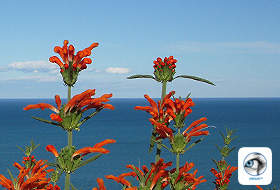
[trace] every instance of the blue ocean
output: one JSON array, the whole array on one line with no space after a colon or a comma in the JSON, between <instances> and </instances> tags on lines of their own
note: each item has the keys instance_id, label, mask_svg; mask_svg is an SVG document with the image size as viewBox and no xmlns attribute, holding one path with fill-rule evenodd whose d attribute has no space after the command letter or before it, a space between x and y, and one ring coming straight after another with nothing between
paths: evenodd
<instances>
[{"instance_id":1,"label":"blue ocean","mask_svg":"<svg viewBox=\"0 0 280 190\"><path fill-rule=\"evenodd\" d=\"M221 158L215 145L221 145L223 141L218 131L224 132L226 128L237 130L235 134L238 138L232 142L236 148L228 159L228 162L232 165L237 166L238 154L238 149L242 147L268 147L272 150L273 158L273 178L272 183L269 187L276 185L279 189L280 183L280 126L279 122L280 114L280 98L194 98L195 105L192 112L187 118L187 124L202 117L208 117L207 125L215 127L209 129L211 134L205 138L203 142L192 148L181 157L181 165L187 161L195 164L199 176L204 176L207 182L200 184L197 189L202 190L214 190L214 177L210 171L211 168L215 166L212 160ZM93 145L105 139L114 139L118 142L106 146L110 153L102 156L97 160L80 169L71 176L71 181L78 189L87 190L97 186L96 178L111 174L117 176L122 173L131 171L125 167L127 164L142 165L150 166L150 162L154 162L154 152L148 153L149 142L152 129L148 119L150 115L143 111L134 110L135 105L143 106L148 104L145 99L112 99L111 104L115 106L115 110L104 110L98 114L84 125L79 132L75 132L73 138L73 144L80 148ZM8 177L7 168L17 175L16 171L12 165L15 161L21 163L21 159L23 154L16 146L28 145L31 140L40 145L34 154L37 159L42 159L54 161L54 156L44 149L48 144L52 144L59 150L66 145L67 141L66 133L60 128L37 121L31 118L31 115L48 119L51 112L44 110L37 110L23 111L23 107L29 104L41 103L42 102L55 104L53 99L2 99L0 102L1 133L0 144L0 173ZM238 183L237 170L232 177L229 190L256 190L255 186L243 186ZM121 189L121 185L110 180L105 179L105 184L108 189L116 190ZM165 161L174 161L176 159L164 149L162 155ZM64 178L62 177L59 184L63 187L64 182ZM172 164L175 168L175 162Z\"/></svg>"}]
</instances>

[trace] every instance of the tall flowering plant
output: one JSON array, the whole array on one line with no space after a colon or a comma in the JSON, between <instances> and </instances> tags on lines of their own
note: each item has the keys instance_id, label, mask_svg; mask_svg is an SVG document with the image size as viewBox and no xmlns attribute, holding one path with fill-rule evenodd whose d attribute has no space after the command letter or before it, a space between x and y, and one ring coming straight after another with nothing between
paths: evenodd
<instances>
[{"instance_id":1,"label":"tall flowering plant","mask_svg":"<svg viewBox=\"0 0 280 190\"><path fill-rule=\"evenodd\" d=\"M91 118L104 109L115 109L112 105L108 103L113 94L105 94L100 97L94 98L96 90L94 89L89 89L81 93L71 97L71 89L77 81L79 73L83 70L87 68L87 65L92 63L90 56L93 49L98 46L98 43L93 43L88 47L80 51L75 54L75 49L73 45L68 45L69 41L65 40L62 47L57 46L54 48L54 52L59 54L62 60L60 60L56 55L49 58L50 62L55 63L59 66L61 75L65 84L68 88L68 99L67 103L63 104L59 95L55 95L56 106L45 103L40 103L26 106L23 110L40 109L49 109L55 112L49 115L51 120L35 117L33 118L42 122L57 126L67 132L68 140L68 144L58 152L53 145L47 145L46 150L52 153L55 157L55 162L50 163L55 169L52 175L52 181L57 182L62 174L65 173L65 190L70 190L70 175L79 168L97 159L104 154L110 153L108 152L110 151L102 147L107 144L115 143L116 141L112 139L107 139L90 147L86 147L78 149L72 145L72 131L77 130L79 131L84 123ZM94 153L95 155L87 159L84 158L89 154ZM95 111L88 113L91 110Z\"/></svg>"},{"instance_id":2,"label":"tall flowering plant","mask_svg":"<svg viewBox=\"0 0 280 190\"><path fill-rule=\"evenodd\" d=\"M230 145L233 139L237 138L232 136L234 132L233 130L228 130L227 128L225 136L223 133L220 133L223 138L223 147L221 147L217 146L222 157L222 159L218 161L214 160L213 160L216 166L217 170L213 168L210 170L215 177L216 178L214 182L213 183L215 184L216 190L227 190L229 185L230 179L232 177L232 173L237 170L237 167L231 166L225 160L229 155L235 148L236 147L231 148Z\"/></svg>"},{"instance_id":3,"label":"tall flowering plant","mask_svg":"<svg viewBox=\"0 0 280 190\"><path fill-rule=\"evenodd\" d=\"M159 57L153 62L154 66L153 65L154 70L153 75L140 75L138 74L127 77L127 79L131 79L144 78L152 79L160 83L161 83L162 88L161 89L161 98L158 109L160 111L164 109L164 110L167 108L163 108L164 101L170 98L165 98L166 94L167 83L172 81L178 78L186 78L206 83L211 85L215 85L214 83L206 79L195 76L189 75L179 75L174 77L174 76L176 72L175 70L177 61L173 56L170 56L163 59ZM154 160L158 161L160 157L162 145L162 141L160 140L156 141L157 145L156 154L156 159ZM150 152L154 146L155 142L155 140L157 137L157 133L154 129L151 136L150 149L149 148ZM151 105L155 110L155 104L151 104ZM147 98L149 102L148 95L145 95L145 98ZM160 121L161 124L166 124L168 123L163 123ZM168 119L170 123L172 119ZM178 116L178 118L176 120L180 118Z\"/></svg>"},{"instance_id":4,"label":"tall flowering plant","mask_svg":"<svg viewBox=\"0 0 280 190\"><path fill-rule=\"evenodd\" d=\"M177 60L172 56L163 59L157 58L154 62L154 75L133 75L127 78L129 79L144 78L149 78L161 83L162 85L161 100L156 102L148 95L144 95L151 106L136 106L135 109L145 111L150 114L149 120L152 126L153 130L151 137L149 151L152 151L155 144L157 145L156 149L155 162L151 164L151 169L144 165L141 169L133 165L126 165L133 171L116 176L110 175L104 177L111 179L123 185L123 189L156 190L163 189L169 186L173 190L179 190L183 189L192 190L196 189L197 185L206 181L202 176L196 177L198 170L191 172L192 168L194 167L194 163L187 163L180 167L180 155L185 153L188 150L200 142L203 138L197 140L192 143L192 138L209 135L208 125L204 123L207 119L205 117L193 122L183 131L181 131L185 126L186 117L192 112L191 108L194 104L191 98L187 97L184 99L174 97L176 91L172 91L166 94L167 83L172 81L177 78L187 78L207 83L213 85L213 83L205 79L198 77L186 75L180 75L174 77ZM172 162L164 163L163 158L160 157L162 147L166 148L171 153L175 155L176 159L176 167L172 169L166 169L172 165ZM130 176L135 177L139 182L138 186L133 186L133 184L124 178ZM163 139L167 139L169 143L168 145L163 143ZM103 182L102 184L100 189L105 189ZM98 185L102 182L99 178Z\"/></svg>"}]
</instances>

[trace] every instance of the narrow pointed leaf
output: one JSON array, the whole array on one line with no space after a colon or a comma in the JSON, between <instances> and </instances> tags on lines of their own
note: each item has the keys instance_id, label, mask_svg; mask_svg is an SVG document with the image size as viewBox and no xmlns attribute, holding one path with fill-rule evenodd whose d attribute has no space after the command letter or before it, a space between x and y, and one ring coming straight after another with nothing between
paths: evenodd
<instances>
[{"instance_id":1,"label":"narrow pointed leaf","mask_svg":"<svg viewBox=\"0 0 280 190\"><path fill-rule=\"evenodd\" d=\"M196 145L197 144L201 142L204 138L200 138L200 139L196 141L186 148L184 152L188 151L190 149Z\"/></svg>"},{"instance_id":2,"label":"narrow pointed leaf","mask_svg":"<svg viewBox=\"0 0 280 190\"><path fill-rule=\"evenodd\" d=\"M103 155L104 154L99 153L101 154L98 154L82 162L79 166L74 169L74 171L79 168L89 163L94 161L99 158L99 157Z\"/></svg>"},{"instance_id":3,"label":"narrow pointed leaf","mask_svg":"<svg viewBox=\"0 0 280 190\"><path fill-rule=\"evenodd\" d=\"M17 145L16 144L17 148L18 148L22 151L23 151L24 154L25 152L25 150L19 146Z\"/></svg>"},{"instance_id":4,"label":"narrow pointed leaf","mask_svg":"<svg viewBox=\"0 0 280 190\"><path fill-rule=\"evenodd\" d=\"M57 167L59 165L57 163L49 162L48 162L45 164L51 167Z\"/></svg>"},{"instance_id":5,"label":"narrow pointed leaf","mask_svg":"<svg viewBox=\"0 0 280 190\"><path fill-rule=\"evenodd\" d=\"M181 75L177 76L173 79L180 78L186 78L199 81L202 82L203 82L216 86L215 84L210 81L209 80L194 76L186 75Z\"/></svg>"},{"instance_id":6,"label":"narrow pointed leaf","mask_svg":"<svg viewBox=\"0 0 280 190\"><path fill-rule=\"evenodd\" d=\"M9 175L13 182L14 184L16 181L16 180L13 176L10 170L8 168L8 171Z\"/></svg>"},{"instance_id":7,"label":"narrow pointed leaf","mask_svg":"<svg viewBox=\"0 0 280 190\"><path fill-rule=\"evenodd\" d=\"M127 78L127 79L131 79L144 78L150 78L155 80L155 78L151 75L133 75L128 77Z\"/></svg>"},{"instance_id":8,"label":"narrow pointed leaf","mask_svg":"<svg viewBox=\"0 0 280 190\"><path fill-rule=\"evenodd\" d=\"M161 143L161 142L154 140L153 141L153 142L158 144L159 142L161 146L165 148L170 152L172 151L166 146L166 145ZM152 140L152 139L151 138L151 140Z\"/></svg>"},{"instance_id":9,"label":"narrow pointed leaf","mask_svg":"<svg viewBox=\"0 0 280 190\"><path fill-rule=\"evenodd\" d=\"M93 117L94 116L104 108L99 108L101 109L98 109L94 112L88 116L83 119L77 126L78 127L79 127L85 122L89 119Z\"/></svg>"},{"instance_id":10,"label":"narrow pointed leaf","mask_svg":"<svg viewBox=\"0 0 280 190\"><path fill-rule=\"evenodd\" d=\"M71 189L74 190L79 190L75 187L74 186L71 182L70 186L71 184Z\"/></svg>"},{"instance_id":11,"label":"narrow pointed leaf","mask_svg":"<svg viewBox=\"0 0 280 190\"><path fill-rule=\"evenodd\" d=\"M32 118L42 122L54 125L61 127L61 125L57 123L47 120L37 117L32 116Z\"/></svg>"},{"instance_id":12,"label":"narrow pointed leaf","mask_svg":"<svg viewBox=\"0 0 280 190\"><path fill-rule=\"evenodd\" d=\"M190 92L185 99L186 100L191 96L191 92Z\"/></svg>"},{"instance_id":13,"label":"narrow pointed leaf","mask_svg":"<svg viewBox=\"0 0 280 190\"><path fill-rule=\"evenodd\" d=\"M150 140L149 152L151 152L152 151L156 141L156 134L157 133L153 132Z\"/></svg>"},{"instance_id":14,"label":"narrow pointed leaf","mask_svg":"<svg viewBox=\"0 0 280 190\"><path fill-rule=\"evenodd\" d=\"M144 175L143 177L139 171L138 171L134 165L132 165L132 166L134 170L134 171L138 177L139 178L139 182L144 182L144 178L145 180Z\"/></svg>"}]
</instances>

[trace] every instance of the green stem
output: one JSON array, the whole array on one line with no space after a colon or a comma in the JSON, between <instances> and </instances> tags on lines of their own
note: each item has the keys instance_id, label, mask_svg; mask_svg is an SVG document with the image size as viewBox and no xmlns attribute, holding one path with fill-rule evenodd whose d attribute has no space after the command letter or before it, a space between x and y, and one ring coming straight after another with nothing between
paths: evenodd
<instances>
[{"instance_id":1,"label":"green stem","mask_svg":"<svg viewBox=\"0 0 280 190\"><path fill-rule=\"evenodd\" d=\"M68 86L68 102L71 98L71 86Z\"/></svg>"},{"instance_id":2,"label":"green stem","mask_svg":"<svg viewBox=\"0 0 280 190\"><path fill-rule=\"evenodd\" d=\"M67 131L68 137L68 143L69 149L72 145L72 131Z\"/></svg>"},{"instance_id":3,"label":"green stem","mask_svg":"<svg viewBox=\"0 0 280 190\"><path fill-rule=\"evenodd\" d=\"M157 163L159 161L161 152L161 146L162 148L161 144L162 142L161 140L158 144L157 142L157 147L155 159L155 163ZM161 105L163 102L163 100L166 95L166 90L167 82L162 82L162 86L161 99Z\"/></svg>"},{"instance_id":4,"label":"green stem","mask_svg":"<svg viewBox=\"0 0 280 190\"><path fill-rule=\"evenodd\" d=\"M70 190L70 173L67 172L65 178L65 190ZM72 131L67 131L68 139L68 147L70 148L72 145ZM68 103L71 99L71 86L68 86Z\"/></svg>"},{"instance_id":5,"label":"green stem","mask_svg":"<svg viewBox=\"0 0 280 190\"><path fill-rule=\"evenodd\" d=\"M66 173L65 180L65 190L70 190L70 174L68 173Z\"/></svg>"},{"instance_id":6,"label":"green stem","mask_svg":"<svg viewBox=\"0 0 280 190\"><path fill-rule=\"evenodd\" d=\"M161 147L162 140L160 140L157 144L156 155L155 159L155 163L157 163L159 161L161 152L161 149L162 145Z\"/></svg>"},{"instance_id":7,"label":"green stem","mask_svg":"<svg viewBox=\"0 0 280 190\"><path fill-rule=\"evenodd\" d=\"M163 100L166 95L166 92L167 82L162 82L162 87L161 100L161 105L163 101Z\"/></svg>"},{"instance_id":8,"label":"green stem","mask_svg":"<svg viewBox=\"0 0 280 190\"><path fill-rule=\"evenodd\" d=\"M176 155L176 172L179 173L180 159L180 155L178 152Z\"/></svg>"}]
</instances>

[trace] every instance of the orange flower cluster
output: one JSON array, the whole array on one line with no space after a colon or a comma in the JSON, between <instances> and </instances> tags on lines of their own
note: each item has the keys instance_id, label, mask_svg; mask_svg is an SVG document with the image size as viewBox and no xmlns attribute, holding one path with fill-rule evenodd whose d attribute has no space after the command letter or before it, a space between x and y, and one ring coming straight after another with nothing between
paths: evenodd
<instances>
[{"instance_id":1,"label":"orange flower cluster","mask_svg":"<svg viewBox=\"0 0 280 190\"><path fill-rule=\"evenodd\" d=\"M170 116L168 111L166 111L165 107L168 101L175 93L175 91L171 91L170 93L165 96L161 104L161 100L160 102L159 100L158 103L157 103L147 95L145 94L144 96L150 104L152 106L136 106L135 109L138 110L142 110L148 112L153 118L153 120L166 124L168 124L172 119L172 117Z\"/></svg>"},{"instance_id":2,"label":"orange flower cluster","mask_svg":"<svg viewBox=\"0 0 280 190\"><path fill-rule=\"evenodd\" d=\"M68 45L68 40L65 40L64 43L65 44L61 47L57 46L54 48L54 52L59 54L62 60L62 62L57 56L53 56L49 58L49 60L50 62L58 64L61 70L61 73L68 69L78 70L79 71L87 68L87 65L85 64L89 64L93 62L92 61L90 58L84 58L91 55L91 53L92 49L98 46L98 43L94 43L92 44L87 48L81 51L78 51L76 55L74 55L75 51L75 49L73 45L69 45L69 48Z\"/></svg>"},{"instance_id":3,"label":"orange flower cluster","mask_svg":"<svg viewBox=\"0 0 280 190\"><path fill-rule=\"evenodd\" d=\"M142 170L132 165L128 165L125 167L132 169L132 172L124 173L117 177L110 175L105 176L107 179L111 179L117 182L122 184L128 190L133 189L137 190L137 188L132 186L130 182L123 178L129 176L135 177L139 182L139 188L148 189L152 189L156 188L164 189L170 183L174 183L170 181L171 179L171 175L173 175L176 170L176 168L169 170L171 171L165 169L173 164L172 162L164 163L164 161L161 157L157 163L151 163L151 168L149 169L144 165L142 166ZM194 167L194 163L186 163L184 166L180 168L179 173L175 181L174 185L178 183L182 183L187 186L187 185L192 184L189 190L195 190L197 185L207 181L201 176L196 178L197 170L192 173L188 172Z\"/></svg>"},{"instance_id":4,"label":"orange flower cluster","mask_svg":"<svg viewBox=\"0 0 280 190\"><path fill-rule=\"evenodd\" d=\"M204 129L208 128L208 125L206 124L199 124L207 120L208 119L204 117L200 119L195 121L189 125L187 129L182 133L186 138L187 143L188 142L190 141L192 137L197 136L205 135L209 135L209 131L201 131Z\"/></svg>"},{"instance_id":5,"label":"orange flower cluster","mask_svg":"<svg viewBox=\"0 0 280 190\"><path fill-rule=\"evenodd\" d=\"M148 120L155 126L155 130L158 135L157 140L160 139L169 138L173 142L173 131L169 126L170 121L174 120L176 126L183 125L178 128L185 126L180 123L184 123L185 118L188 114L192 112L191 107L195 105L190 97L184 101L176 98L174 101L170 99L175 93L175 91L171 91L168 95L165 96L162 103L158 100L158 104L147 95L144 96L149 102L151 106L136 106L135 109L138 110L142 110L148 112L153 117ZM202 122L207 120L205 117L193 122L182 134L186 137L186 142L189 142L193 136L209 135L209 131L201 131L204 129L208 128L208 124L204 124L198 125Z\"/></svg>"},{"instance_id":6,"label":"orange flower cluster","mask_svg":"<svg viewBox=\"0 0 280 190\"><path fill-rule=\"evenodd\" d=\"M49 104L45 103L41 103L37 104L29 105L24 108L24 110L37 109L41 108L40 109L44 110L46 108L51 110L55 112L55 115L53 112L50 116L51 119L56 122L61 123L63 120L63 115L66 115L67 113L80 112L82 113L89 109L93 108L98 109L105 108L113 110L115 108L110 104L104 104L104 102L108 102L109 100L108 98L112 98L112 94L105 94L98 98L91 98L91 96L95 95L95 89L90 89L80 94L73 96L71 100L65 105L63 111L61 111L61 100L59 95L56 95L55 98L57 108Z\"/></svg>"},{"instance_id":7,"label":"orange flower cluster","mask_svg":"<svg viewBox=\"0 0 280 190\"><path fill-rule=\"evenodd\" d=\"M225 185L229 184L230 180L231 177L233 172L237 170L237 167L230 167L230 165L228 165L228 166L224 172L218 172L213 168L210 170L215 176L217 178L214 183L216 184L216 188L221 187Z\"/></svg>"},{"instance_id":8,"label":"orange flower cluster","mask_svg":"<svg viewBox=\"0 0 280 190\"><path fill-rule=\"evenodd\" d=\"M85 156L90 153L101 153L106 154L110 152L110 151L102 147L103 146L108 144L115 143L116 141L112 139L107 139L103 141L99 143L98 143L92 147L85 147L78 150L74 152L73 156L72 154L72 160L75 157L79 155L81 155L80 158L81 158ZM47 151L52 153L55 157L59 157L59 155L56 149L53 145L47 145L46 148Z\"/></svg>"},{"instance_id":9,"label":"orange flower cluster","mask_svg":"<svg viewBox=\"0 0 280 190\"><path fill-rule=\"evenodd\" d=\"M97 178L97 181L99 188L95 187L91 190L106 190L106 188L104 184L104 182L102 178ZM124 190L137 190L137 187L127 187L129 188L125 188ZM119 181L119 179L116 179L116 181ZM109 176L108 179L111 179Z\"/></svg>"},{"instance_id":10,"label":"orange flower cluster","mask_svg":"<svg viewBox=\"0 0 280 190\"><path fill-rule=\"evenodd\" d=\"M22 167L19 163L15 162L14 165L19 171L19 173L16 179L14 180L10 180L0 174L0 185L9 190L31 190L35 189L50 190L59 190L61 189L57 186L58 185L54 186L50 183L50 178L45 177L47 174L53 171L53 169L51 169L47 170L48 165L46 165L46 161L40 160L36 162L34 158L35 157L31 158L31 161L34 161L34 164L27 168L23 166ZM28 160L25 158L23 162L24 163Z\"/></svg>"},{"instance_id":11,"label":"orange flower cluster","mask_svg":"<svg viewBox=\"0 0 280 190\"><path fill-rule=\"evenodd\" d=\"M132 176L137 178L137 180L139 180L139 184L148 188L152 190L157 184L160 184L162 189L166 187L168 184L168 170L165 169L173 164L171 163L173 162L164 163L164 159L160 159L156 164L152 163L151 164L151 169L149 170L146 166L142 166L143 171L139 169L139 168L132 165L128 165L125 167L132 169L133 171L131 172L122 174L118 177L112 176L113 175L106 176L106 178L115 180L116 181L130 188L132 189L130 190L137 189L136 187L131 187L131 185L128 181L123 178L127 176ZM142 179L147 179L144 181L140 181ZM136 170L138 171L136 173L135 169Z\"/></svg>"},{"instance_id":12,"label":"orange flower cluster","mask_svg":"<svg viewBox=\"0 0 280 190\"><path fill-rule=\"evenodd\" d=\"M73 159L76 156L81 154L81 157L83 157L88 154L90 153L94 153L96 152L106 154L110 152L110 151L102 147L103 146L109 144L117 142L113 139L107 139L103 141L94 145L93 147L85 147L76 151L72 156Z\"/></svg>"},{"instance_id":13,"label":"orange flower cluster","mask_svg":"<svg viewBox=\"0 0 280 190\"><path fill-rule=\"evenodd\" d=\"M191 162L191 163L186 162L184 166L179 168L179 173L175 181L175 184L180 183L182 183L187 186L187 185L192 184L191 189L191 190L195 190L198 184L199 185L201 183L206 182L206 179L201 179L205 176L201 176L197 178L195 177L198 171L197 168L193 173L189 173L190 170L194 167L194 163ZM175 168L171 170L170 169L170 173L174 173L176 170L176 168Z\"/></svg>"},{"instance_id":14,"label":"orange flower cluster","mask_svg":"<svg viewBox=\"0 0 280 190\"><path fill-rule=\"evenodd\" d=\"M167 67L171 70L173 71L171 72L175 72L176 65L174 64L178 61L172 57L174 56L170 56L171 57L166 58L168 57L165 57L164 60L163 62L162 59L158 57L157 60L156 60L152 63L154 63L154 66L153 66L155 70L157 70L162 71L163 67Z\"/></svg>"},{"instance_id":15,"label":"orange flower cluster","mask_svg":"<svg viewBox=\"0 0 280 190\"><path fill-rule=\"evenodd\" d=\"M191 113L192 111L190 107L194 106L195 105L192 100L191 98L187 98L185 101L177 98L174 101L170 99L167 100L168 110L168 112L173 119L180 115L183 115L184 118L188 116L187 115Z\"/></svg>"}]
</instances>

